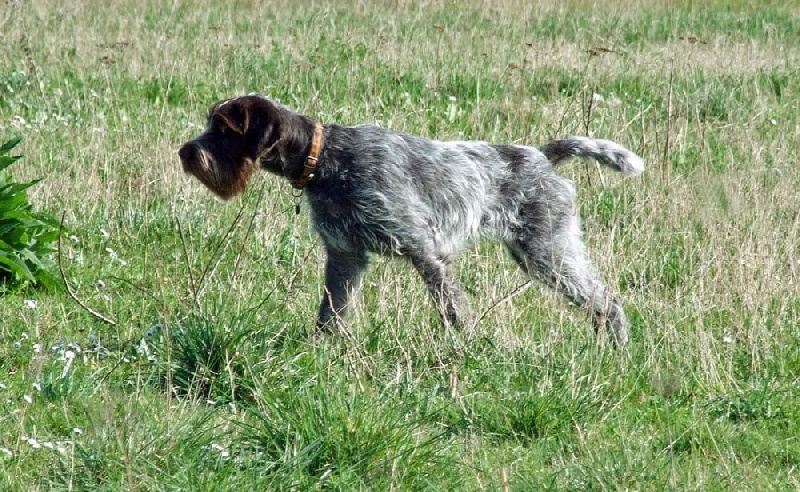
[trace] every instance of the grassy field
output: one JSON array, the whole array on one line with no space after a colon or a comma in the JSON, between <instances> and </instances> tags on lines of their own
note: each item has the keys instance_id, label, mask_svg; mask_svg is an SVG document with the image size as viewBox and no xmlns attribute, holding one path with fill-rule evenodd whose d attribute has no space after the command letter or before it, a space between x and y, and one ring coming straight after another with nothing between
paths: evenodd
<instances>
[{"instance_id":1,"label":"grassy field","mask_svg":"<svg viewBox=\"0 0 800 492\"><path fill-rule=\"evenodd\" d=\"M82 302L108 322L83 309L63 290L10 292L0 298L0 490L686 490L791 490L800 488L800 167L800 3L783 1L451 1L237 2L8 0L0 8L0 142L22 134L24 159L12 168L15 179L45 178L30 194L36 207L66 220L61 253L66 280ZM648 167L643 178L624 180L591 164L572 162L560 171L576 183L590 255L620 297L633 323L630 347L617 351L595 338L588 315L538 285L511 296L526 280L498 245L487 242L465 253L456 270L482 320L470 334L442 329L422 283L403 261L376 257L352 323L355 339L310 337L321 291L322 252L304 209L295 217L290 185L272 176L260 175L243 198L225 205L182 172L176 148L202 129L207 107L219 98L259 91L324 122L370 123L435 138L537 144L575 133L618 140L642 155Z\"/></svg>"}]
</instances>

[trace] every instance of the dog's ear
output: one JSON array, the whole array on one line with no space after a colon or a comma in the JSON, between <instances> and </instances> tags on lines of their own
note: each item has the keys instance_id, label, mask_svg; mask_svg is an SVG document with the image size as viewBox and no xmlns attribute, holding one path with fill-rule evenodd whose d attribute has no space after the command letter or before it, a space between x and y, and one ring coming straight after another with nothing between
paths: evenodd
<instances>
[{"instance_id":1,"label":"dog's ear","mask_svg":"<svg viewBox=\"0 0 800 492\"><path fill-rule=\"evenodd\" d=\"M221 125L222 128L227 129L241 135L248 131L250 123L250 114L251 110L250 106L237 100L224 101L213 108L209 118Z\"/></svg>"}]
</instances>

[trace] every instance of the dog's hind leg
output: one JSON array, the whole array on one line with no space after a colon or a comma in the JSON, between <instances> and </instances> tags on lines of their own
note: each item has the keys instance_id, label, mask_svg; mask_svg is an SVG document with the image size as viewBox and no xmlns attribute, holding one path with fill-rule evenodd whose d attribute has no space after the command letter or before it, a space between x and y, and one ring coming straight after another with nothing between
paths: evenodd
<instances>
[{"instance_id":1,"label":"dog's hind leg","mask_svg":"<svg viewBox=\"0 0 800 492\"><path fill-rule=\"evenodd\" d=\"M506 246L517 263L533 277L539 279L562 293L574 304L589 309L592 314L596 333L601 329L607 330L616 344L623 345L628 341L628 321L621 305L609 292L605 284L587 257L581 237L577 216L568 213L543 221L537 221L533 224L529 224L519 231L516 238L506 241Z\"/></svg>"},{"instance_id":2,"label":"dog's hind leg","mask_svg":"<svg viewBox=\"0 0 800 492\"><path fill-rule=\"evenodd\" d=\"M423 279L441 315L443 322L462 328L466 326L470 315L468 302L454 278L450 266L447 261L434 256L409 255L412 263Z\"/></svg>"},{"instance_id":3,"label":"dog's hind leg","mask_svg":"<svg viewBox=\"0 0 800 492\"><path fill-rule=\"evenodd\" d=\"M320 307L317 327L324 330L331 330L335 323L340 330L347 331L343 319L348 309L353 302L353 298L360 288L364 273L368 265L368 258L365 251L349 252L342 252L328 248L327 253L325 290Z\"/></svg>"}]
</instances>

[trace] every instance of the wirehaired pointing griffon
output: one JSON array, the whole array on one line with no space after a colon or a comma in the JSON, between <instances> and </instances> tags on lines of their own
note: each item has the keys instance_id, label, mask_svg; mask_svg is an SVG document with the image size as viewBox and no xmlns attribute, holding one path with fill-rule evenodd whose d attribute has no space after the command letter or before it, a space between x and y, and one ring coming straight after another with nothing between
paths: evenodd
<instances>
[{"instance_id":1,"label":"wirehaired pointing griffon","mask_svg":"<svg viewBox=\"0 0 800 492\"><path fill-rule=\"evenodd\" d=\"M407 257L423 279L438 306L444 322L463 325L469 315L468 304L451 271L451 258L482 236L494 236L503 241L513 259L525 272L563 293L572 302L591 311L596 330L607 328L614 342L624 345L628 339L628 321L618 300L613 297L587 257L575 205L575 191L571 182L555 173L554 166L571 156L592 158L617 171L633 176L644 172L644 162L632 152L611 141L578 137L554 141L539 148L519 145L502 145L476 141L437 141L367 125L351 127L320 123L257 94L221 101L209 110L206 130L179 150L183 168L225 201L243 192L251 175L259 168L282 176L308 196L314 226L324 241L327 254L325 290L319 311L318 326L325 329L340 322L359 287L371 253L392 254Z\"/></svg>"}]
</instances>

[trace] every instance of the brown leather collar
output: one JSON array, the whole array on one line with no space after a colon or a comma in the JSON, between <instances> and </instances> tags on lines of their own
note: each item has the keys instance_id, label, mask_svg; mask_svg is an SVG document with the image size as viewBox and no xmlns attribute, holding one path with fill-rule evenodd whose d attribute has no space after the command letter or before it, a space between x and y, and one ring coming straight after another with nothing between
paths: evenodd
<instances>
[{"instance_id":1,"label":"brown leather collar","mask_svg":"<svg viewBox=\"0 0 800 492\"><path fill-rule=\"evenodd\" d=\"M315 122L315 132L312 141L310 150L304 164L303 171L299 179L291 184L296 189L301 190L305 188L311 178L313 178L315 170L316 170L324 136L323 127L319 122Z\"/></svg>"}]
</instances>

